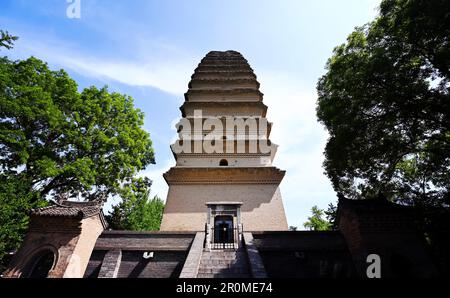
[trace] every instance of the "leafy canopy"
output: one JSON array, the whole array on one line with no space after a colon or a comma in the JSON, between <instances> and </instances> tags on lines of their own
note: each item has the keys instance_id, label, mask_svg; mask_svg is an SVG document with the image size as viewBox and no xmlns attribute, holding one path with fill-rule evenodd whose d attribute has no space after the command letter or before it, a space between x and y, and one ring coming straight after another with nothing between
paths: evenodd
<instances>
[{"instance_id":1,"label":"leafy canopy","mask_svg":"<svg viewBox=\"0 0 450 298\"><path fill-rule=\"evenodd\" d=\"M8 31L0 30L0 49L3 47L7 49L11 49L13 47L14 41L18 40L18 37L16 36L11 35Z\"/></svg>"},{"instance_id":2,"label":"leafy canopy","mask_svg":"<svg viewBox=\"0 0 450 298\"><path fill-rule=\"evenodd\" d=\"M2 57L0 66L0 175L21 177L29 182L28 190L36 192L41 199L51 193L55 195L67 192L73 196L81 194L85 197L96 196L101 192L108 194L118 194L122 183L128 181L139 171L154 162L154 155L149 134L142 128L144 115L140 110L135 108L131 97L115 93L109 93L106 87L101 89L94 87L86 89L79 93L76 84L65 71L51 71L45 63L33 57L23 61L11 61Z\"/></svg>"},{"instance_id":3,"label":"leafy canopy","mask_svg":"<svg viewBox=\"0 0 450 298\"><path fill-rule=\"evenodd\" d=\"M10 252L18 248L28 227L28 217L26 212L31 209L47 206L47 202L43 200L33 200L34 194L27 191L28 185L27 181L11 177L0 176L0 272L4 271L8 262L6 258L8 252Z\"/></svg>"},{"instance_id":4,"label":"leafy canopy","mask_svg":"<svg viewBox=\"0 0 450 298\"><path fill-rule=\"evenodd\" d=\"M318 208L317 206L313 206L311 210L312 214L312 216L308 217L308 221L303 224L305 228L315 231L326 231L331 229L332 225L329 221L323 218L325 214L323 210Z\"/></svg>"},{"instance_id":5,"label":"leafy canopy","mask_svg":"<svg viewBox=\"0 0 450 298\"><path fill-rule=\"evenodd\" d=\"M151 182L146 178L137 178L123 187L120 193L122 200L118 205L114 206L113 210L107 218L111 228L119 230L148 231L159 231L164 208L164 202L156 196L153 199L149 200Z\"/></svg>"},{"instance_id":6,"label":"leafy canopy","mask_svg":"<svg viewBox=\"0 0 450 298\"><path fill-rule=\"evenodd\" d=\"M346 43L337 47L327 64L327 72L318 83L318 98L317 116L329 131L330 137L326 146L324 167L336 191L350 198L367 198L382 193L392 200L401 200L405 203L430 206L449 206L450 200L450 75L450 2L445 0L385 0L381 3L379 16L371 23L356 29L348 38Z\"/></svg>"},{"instance_id":7,"label":"leafy canopy","mask_svg":"<svg viewBox=\"0 0 450 298\"><path fill-rule=\"evenodd\" d=\"M19 247L28 226L28 214L29 209L47 206L46 195L68 194L73 197L82 194L84 198L96 197L100 193L115 195L127 192L127 183L133 180L136 173L155 161L149 134L142 129L144 114L134 107L132 97L108 92L107 88L98 89L93 86L78 93L76 84L63 70L51 72L46 63L33 57L23 61L12 61L3 56L0 60L0 272L5 269L8 253ZM17 38L0 29L0 48L10 49Z\"/></svg>"}]
</instances>

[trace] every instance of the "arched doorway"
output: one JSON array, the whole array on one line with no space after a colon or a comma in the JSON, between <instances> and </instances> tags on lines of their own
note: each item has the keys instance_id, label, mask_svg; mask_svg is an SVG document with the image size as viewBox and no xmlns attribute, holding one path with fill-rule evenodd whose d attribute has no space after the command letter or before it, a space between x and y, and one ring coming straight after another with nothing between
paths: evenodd
<instances>
[{"instance_id":1,"label":"arched doorway","mask_svg":"<svg viewBox=\"0 0 450 298\"><path fill-rule=\"evenodd\" d=\"M234 231L233 216L216 216L214 219L214 242L218 248L230 248L227 246L234 245Z\"/></svg>"},{"instance_id":2,"label":"arched doorway","mask_svg":"<svg viewBox=\"0 0 450 298\"><path fill-rule=\"evenodd\" d=\"M34 257L30 262L27 272L24 277L31 278L47 278L50 271L53 268L55 260L55 254L50 250L45 250Z\"/></svg>"}]
</instances>

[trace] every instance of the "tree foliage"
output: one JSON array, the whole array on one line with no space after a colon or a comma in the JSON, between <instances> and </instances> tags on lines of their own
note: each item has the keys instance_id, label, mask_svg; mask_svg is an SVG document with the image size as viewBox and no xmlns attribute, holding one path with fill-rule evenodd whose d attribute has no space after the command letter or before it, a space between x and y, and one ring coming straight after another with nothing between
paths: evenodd
<instances>
[{"instance_id":1,"label":"tree foliage","mask_svg":"<svg viewBox=\"0 0 450 298\"><path fill-rule=\"evenodd\" d=\"M337 220L337 205L332 204L334 203L329 203L328 208L328 209L324 211L324 213L326 217L326 219L330 224L329 228L332 230L336 230L338 229Z\"/></svg>"},{"instance_id":2,"label":"tree foliage","mask_svg":"<svg viewBox=\"0 0 450 298\"><path fill-rule=\"evenodd\" d=\"M330 137L326 146L324 167L336 191L350 198L367 198L382 193L391 200L423 206L448 206L450 202L450 100L449 96L450 62L450 2L443 0L385 0L381 3L379 16L371 23L356 29L348 38L346 43L335 48L333 56L327 63L327 72L318 83L318 98L317 116L329 131Z\"/></svg>"},{"instance_id":3,"label":"tree foliage","mask_svg":"<svg viewBox=\"0 0 450 298\"><path fill-rule=\"evenodd\" d=\"M28 220L27 211L34 208L43 207L47 205L47 202L43 200L36 200L32 197L36 194L32 192L27 191L28 187L28 181L19 179L15 177L7 177L1 174L0 179L0 272L4 271L7 261L6 257L8 253L13 251L19 247L22 241L23 236L26 232L28 227Z\"/></svg>"},{"instance_id":4,"label":"tree foliage","mask_svg":"<svg viewBox=\"0 0 450 298\"><path fill-rule=\"evenodd\" d=\"M11 49L12 48L15 41L19 39L17 38L19 37L11 35L8 31L0 30L0 49L3 47L7 49Z\"/></svg>"},{"instance_id":5,"label":"tree foliage","mask_svg":"<svg viewBox=\"0 0 450 298\"><path fill-rule=\"evenodd\" d=\"M63 194L75 197L81 194L84 199L95 198L98 194L115 195L124 194L127 190L126 184L132 182L136 173L155 161L150 135L142 128L144 116L140 110L135 108L131 97L115 93L110 93L107 88L98 89L93 86L78 93L78 86L64 70L53 71L42 61L33 57L22 61L12 61L3 56L0 60L0 271L5 264L7 252L18 249L28 225L28 210L47 205L46 196L51 195L56 196ZM1 31L0 46L9 49L17 38L11 36L6 32Z\"/></svg>"},{"instance_id":6,"label":"tree foliage","mask_svg":"<svg viewBox=\"0 0 450 298\"><path fill-rule=\"evenodd\" d=\"M137 178L130 183L124 186L120 194L122 200L118 205L114 206L113 210L107 218L111 228L119 230L148 231L159 231L164 208L164 202L156 196L153 199L149 200L151 182L145 178Z\"/></svg>"},{"instance_id":7,"label":"tree foliage","mask_svg":"<svg viewBox=\"0 0 450 298\"><path fill-rule=\"evenodd\" d=\"M319 207L315 206L311 208L312 216L308 217L308 221L303 224L305 228L315 231L325 231L330 230L332 226L330 222L322 217L325 215L325 214L323 210L318 208Z\"/></svg>"},{"instance_id":8,"label":"tree foliage","mask_svg":"<svg viewBox=\"0 0 450 298\"><path fill-rule=\"evenodd\" d=\"M77 92L77 85L63 70L51 71L45 63L33 57L23 61L10 61L5 58L0 61L0 175L20 177L29 182L28 191L38 192L36 197L43 198L49 194L57 195L63 193L68 193L74 196L81 194L85 197L95 196L100 193L117 194L121 183L129 180L138 172L154 161L152 144L148 133L142 129L144 116L142 112L134 107L132 98L118 93L109 93L106 87L101 89L93 87Z\"/></svg>"}]
</instances>

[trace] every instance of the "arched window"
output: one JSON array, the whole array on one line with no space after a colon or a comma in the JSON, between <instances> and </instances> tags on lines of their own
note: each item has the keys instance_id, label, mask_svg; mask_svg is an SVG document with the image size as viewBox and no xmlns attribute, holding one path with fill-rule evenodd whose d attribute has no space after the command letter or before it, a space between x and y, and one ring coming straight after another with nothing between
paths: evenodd
<instances>
[{"instance_id":1,"label":"arched window","mask_svg":"<svg viewBox=\"0 0 450 298\"><path fill-rule=\"evenodd\" d=\"M223 167L228 166L228 161L226 159L222 159L219 164L221 166L225 166Z\"/></svg>"},{"instance_id":2,"label":"arched window","mask_svg":"<svg viewBox=\"0 0 450 298\"><path fill-rule=\"evenodd\" d=\"M50 271L53 268L55 260L55 255L52 251L48 250L46 250L38 254L31 260L27 271L29 271L25 275L25 277L32 278L47 278Z\"/></svg>"}]
</instances>

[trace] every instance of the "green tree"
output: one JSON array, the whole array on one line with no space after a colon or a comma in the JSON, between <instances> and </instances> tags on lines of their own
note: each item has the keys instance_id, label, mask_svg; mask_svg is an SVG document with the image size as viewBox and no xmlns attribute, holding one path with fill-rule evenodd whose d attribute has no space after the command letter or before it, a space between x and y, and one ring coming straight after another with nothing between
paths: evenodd
<instances>
[{"instance_id":1,"label":"green tree","mask_svg":"<svg viewBox=\"0 0 450 298\"><path fill-rule=\"evenodd\" d=\"M391 200L419 206L450 206L450 100L449 96L450 32L450 2L443 0L385 0L381 3L379 16L371 23L356 29L348 38L346 43L335 48L333 56L327 63L327 72L318 83L318 98L317 116L329 131L330 137L326 146L324 167L336 191L350 198L367 198L374 197L381 193Z\"/></svg>"},{"instance_id":2,"label":"green tree","mask_svg":"<svg viewBox=\"0 0 450 298\"><path fill-rule=\"evenodd\" d=\"M118 205L114 206L112 212L107 218L111 228L119 230L148 231L159 231L164 208L164 202L156 196L153 199L149 200L151 182L146 178L139 178L132 181L132 182L124 186L120 194L122 200Z\"/></svg>"},{"instance_id":3,"label":"green tree","mask_svg":"<svg viewBox=\"0 0 450 298\"><path fill-rule=\"evenodd\" d=\"M28 220L27 211L34 208L43 207L47 205L47 202L43 200L33 200L34 193L27 192L29 182L13 177L7 177L3 175L0 175L0 272L4 271L8 261L7 256L8 252L12 252L20 246L23 236L26 232L28 227Z\"/></svg>"},{"instance_id":4,"label":"green tree","mask_svg":"<svg viewBox=\"0 0 450 298\"><path fill-rule=\"evenodd\" d=\"M129 183L137 172L154 162L154 154L149 134L142 129L144 116L142 112L134 107L132 97L108 92L107 88L98 89L94 87L78 92L77 85L63 70L51 72L46 63L33 57L23 61L12 61L3 56L0 60L0 271L4 267L6 252L18 249L28 225L27 213L30 209L46 205L48 196L56 196L63 193L75 197L80 194L87 199L93 198L100 194L117 195L125 191L122 185ZM10 48L15 39L6 32L1 31L0 47Z\"/></svg>"},{"instance_id":5,"label":"green tree","mask_svg":"<svg viewBox=\"0 0 450 298\"><path fill-rule=\"evenodd\" d=\"M7 49L11 49L13 47L14 41L18 40L18 37L9 34L8 31L0 30L0 49L3 47Z\"/></svg>"},{"instance_id":6,"label":"green tree","mask_svg":"<svg viewBox=\"0 0 450 298\"><path fill-rule=\"evenodd\" d=\"M1 175L21 177L29 182L28 191L37 193L36 198L44 198L49 194L55 195L67 193L73 196L80 194L87 198L96 196L100 193L111 194L118 194L121 183L129 180L139 171L154 162L154 155L149 134L142 128L144 116L140 110L135 108L131 97L115 93L109 93L106 87L101 89L93 87L77 92L77 85L63 70L51 71L45 63L33 57L23 61L10 61L4 58L0 62L0 145L0 163Z\"/></svg>"},{"instance_id":7,"label":"green tree","mask_svg":"<svg viewBox=\"0 0 450 298\"><path fill-rule=\"evenodd\" d=\"M327 221L327 220L323 218L324 214L324 211L320 209L316 206L315 206L311 208L312 216L308 217L308 221L303 224L305 228L315 231L326 231L331 229L331 223Z\"/></svg>"},{"instance_id":8,"label":"green tree","mask_svg":"<svg viewBox=\"0 0 450 298\"><path fill-rule=\"evenodd\" d=\"M337 220L337 206L332 203L329 203L328 208L328 209L324 211L327 220L330 224L330 229L332 230L336 230L338 229Z\"/></svg>"}]
</instances>

